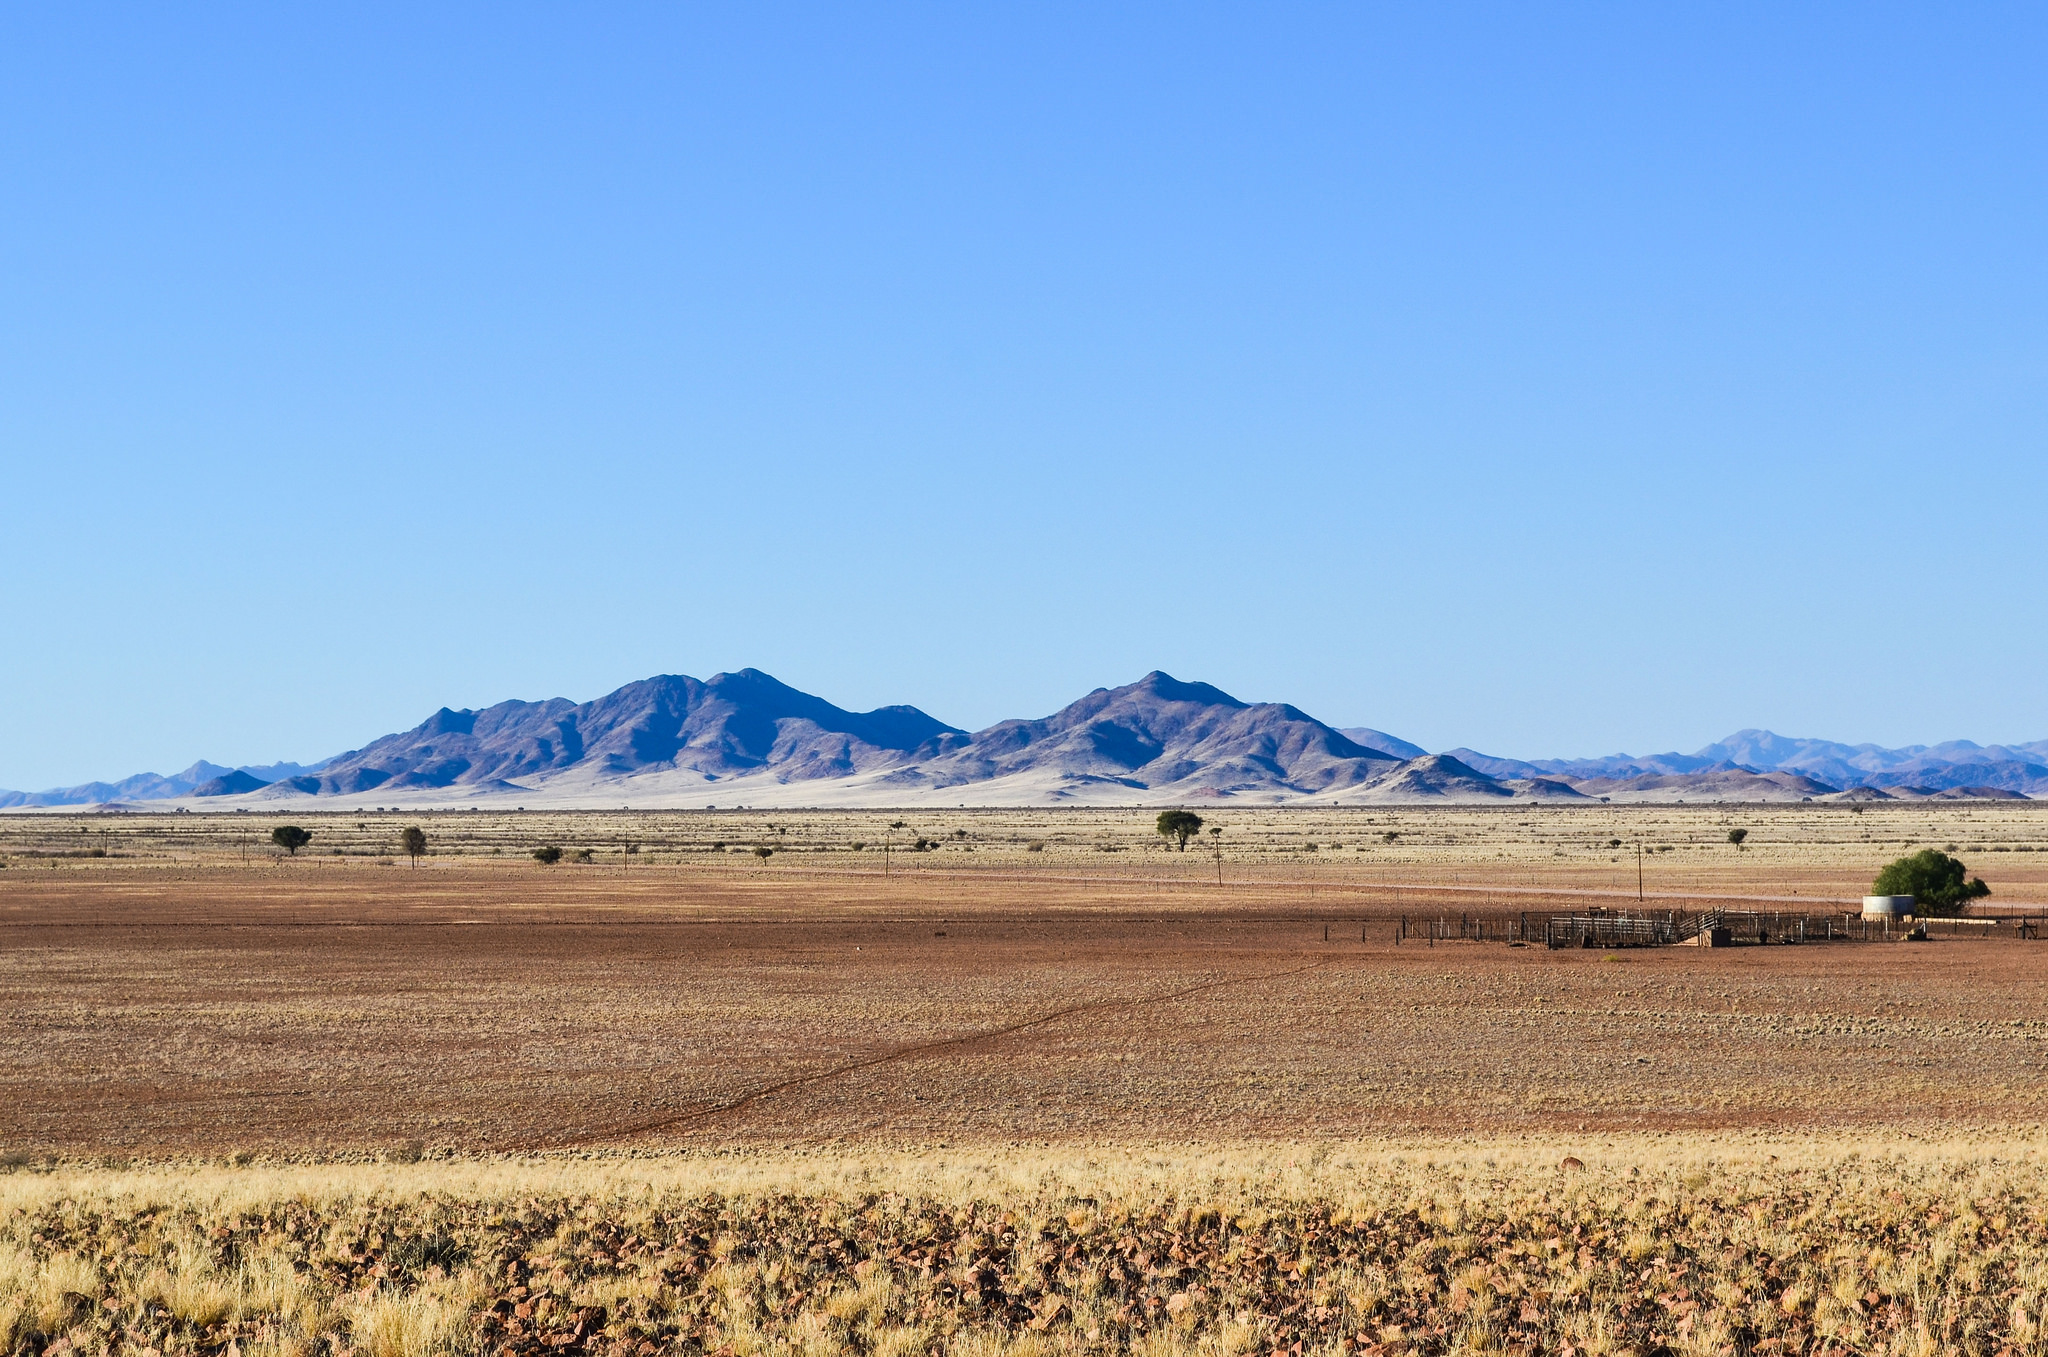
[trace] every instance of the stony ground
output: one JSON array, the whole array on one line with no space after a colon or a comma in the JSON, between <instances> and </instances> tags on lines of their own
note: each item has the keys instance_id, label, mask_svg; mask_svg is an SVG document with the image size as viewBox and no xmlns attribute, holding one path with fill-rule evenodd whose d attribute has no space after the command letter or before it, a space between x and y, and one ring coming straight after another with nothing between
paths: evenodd
<instances>
[{"instance_id":1,"label":"stony ground","mask_svg":"<svg viewBox=\"0 0 2048 1357\"><path fill-rule=\"evenodd\" d=\"M1587 906L1583 868L1547 868L1556 840L1588 841L1623 822L1568 821L1537 839L1506 818L1410 822L1402 835L1459 840L1446 848L1399 843L1336 865L1251 848L1224 863L1141 848L1143 827L1088 814L1064 820L983 821L950 851L896 855L886 878L872 854L781 851L768 860L640 845L603 821L613 858L549 868L501 851L505 824L429 826L442 853L415 870L362 856L240 859L236 823L177 827L208 851L162 844L94 859L11 854L0 896L0 1147L18 1156L387 1151L413 1144L472 1152L614 1145L922 1144L1382 1134L1412 1131L2033 1124L2048 1101L2048 943L2001 940L1602 953L1394 939L1399 921ZM1857 888L1834 861L1866 815L1812 819L1786 865L1718 844L1715 888L1661 905L1702 907L1716 893L1792 910L1788 878L1814 897ZM1481 831L1524 852L1399 887ZM1111 837L1127 851L1029 849L1030 834ZM1721 812L1663 825L1704 859ZM40 819L3 828L63 844L77 831ZM2034 822L2006 811L2001 843L2024 845ZM1997 899L2032 888L2008 874ZM639 825L652 846L673 826Z\"/></svg>"}]
</instances>

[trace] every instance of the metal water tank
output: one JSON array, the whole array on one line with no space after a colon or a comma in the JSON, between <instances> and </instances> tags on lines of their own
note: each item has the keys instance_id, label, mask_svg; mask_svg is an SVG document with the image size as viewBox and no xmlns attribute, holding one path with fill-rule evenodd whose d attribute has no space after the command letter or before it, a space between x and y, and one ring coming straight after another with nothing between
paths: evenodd
<instances>
[{"instance_id":1,"label":"metal water tank","mask_svg":"<svg viewBox=\"0 0 2048 1357\"><path fill-rule=\"evenodd\" d=\"M1862 898L1862 915L1867 918L1901 917L1913 915L1916 897L1910 895L1870 895Z\"/></svg>"}]
</instances>

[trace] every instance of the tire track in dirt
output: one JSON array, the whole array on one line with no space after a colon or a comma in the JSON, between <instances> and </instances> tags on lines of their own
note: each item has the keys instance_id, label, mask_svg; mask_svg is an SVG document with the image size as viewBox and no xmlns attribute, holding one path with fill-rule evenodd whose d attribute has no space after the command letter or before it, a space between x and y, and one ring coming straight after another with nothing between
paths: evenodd
<instances>
[{"instance_id":1,"label":"tire track in dirt","mask_svg":"<svg viewBox=\"0 0 2048 1357\"><path fill-rule=\"evenodd\" d=\"M1106 999L1066 1006L1018 1022L963 1035L902 1046L887 1052L827 1069L771 1082L711 1106L611 1129L550 1140L528 1149L563 1149L609 1141L628 1139L653 1132L693 1126L744 1108L782 1092L936 1052L963 1050L1080 1015L1160 1005L1222 988L1281 979L1318 970L1349 958L1329 957L1294 968L1202 982L1154 995Z\"/></svg>"}]
</instances>

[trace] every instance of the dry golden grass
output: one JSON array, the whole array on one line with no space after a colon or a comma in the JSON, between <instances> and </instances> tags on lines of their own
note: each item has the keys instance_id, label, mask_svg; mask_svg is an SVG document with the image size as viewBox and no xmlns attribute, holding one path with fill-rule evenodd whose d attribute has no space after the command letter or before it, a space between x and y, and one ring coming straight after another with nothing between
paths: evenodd
<instances>
[{"instance_id":1,"label":"dry golden grass","mask_svg":"<svg viewBox=\"0 0 2048 1357\"><path fill-rule=\"evenodd\" d=\"M1727 1352L2038 1353L2048 1349L2048 1163L2041 1140L1897 1146L1825 1139L1795 1146L1739 1136L1578 1142L1308 1143L1001 1156L715 1156L18 1174L0 1180L0 1338L13 1351L70 1348L413 1354L494 1351L956 1354L1339 1352L1723 1353Z\"/></svg>"}]
</instances>

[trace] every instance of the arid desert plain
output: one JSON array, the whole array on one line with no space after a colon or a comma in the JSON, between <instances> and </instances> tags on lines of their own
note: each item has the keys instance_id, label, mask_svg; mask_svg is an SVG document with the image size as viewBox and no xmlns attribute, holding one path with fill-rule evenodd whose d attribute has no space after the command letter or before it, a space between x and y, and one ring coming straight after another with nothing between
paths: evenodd
<instances>
[{"instance_id":1,"label":"arid desert plain","mask_svg":"<svg viewBox=\"0 0 2048 1357\"><path fill-rule=\"evenodd\" d=\"M360 814L299 816L312 840L288 857L259 815L37 815L0 818L0 1151L0 1345L22 1351L1046 1353L1072 1351L2040 1352L2048 1349L2048 945L2025 920L2048 915L2048 805L2015 803L1203 811L1206 830L1174 852L1143 810ZM1851 917L1880 865L1928 845L1955 853L1993 887L1990 899L1925 942L1869 939ZM1543 920L1593 911L1761 915L1772 942L1729 947L1544 947ZM417 865L399 846L407 825L428 836Z\"/></svg>"}]
</instances>

